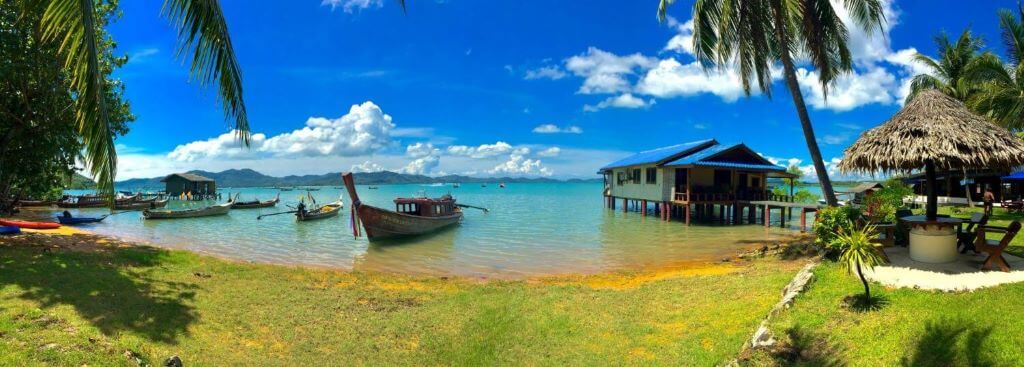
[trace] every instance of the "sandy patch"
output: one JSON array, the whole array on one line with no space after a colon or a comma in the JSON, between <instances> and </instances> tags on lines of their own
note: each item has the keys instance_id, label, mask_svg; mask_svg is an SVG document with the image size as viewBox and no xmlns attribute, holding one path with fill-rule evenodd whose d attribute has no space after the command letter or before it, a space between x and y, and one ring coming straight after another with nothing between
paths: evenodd
<instances>
[{"instance_id":1,"label":"sandy patch","mask_svg":"<svg viewBox=\"0 0 1024 367\"><path fill-rule=\"evenodd\" d=\"M1010 273L997 270L984 271L980 269L988 254L962 254L954 262L938 264L921 263L910 259L908 249L903 247L886 248L886 253L892 262L888 265L876 267L872 270L864 272L866 277L887 286L946 291L968 291L1005 284L1024 281L1024 259L1007 254L1002 255L1007 259L1011 269Z\"/></svg>"}]
</instances>

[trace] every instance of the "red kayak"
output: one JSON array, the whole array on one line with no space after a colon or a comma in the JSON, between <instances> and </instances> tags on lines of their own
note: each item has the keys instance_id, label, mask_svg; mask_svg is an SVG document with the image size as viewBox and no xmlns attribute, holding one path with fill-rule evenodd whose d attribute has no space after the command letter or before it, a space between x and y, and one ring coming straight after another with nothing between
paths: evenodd
<instances>
[{"instance_id":1,"label":"red kayak","mask_svg":"<svg viewBox=\"0 0 1024 367\"><path fill-rule=\"evenodd\" d=\"M34 229L55 229L60 228L61 224L50 222L34 222L28 221L10 220L6 220L0 219L0 225L7 226L13 226L21 228Z\"/></svg>"}]
</instances>

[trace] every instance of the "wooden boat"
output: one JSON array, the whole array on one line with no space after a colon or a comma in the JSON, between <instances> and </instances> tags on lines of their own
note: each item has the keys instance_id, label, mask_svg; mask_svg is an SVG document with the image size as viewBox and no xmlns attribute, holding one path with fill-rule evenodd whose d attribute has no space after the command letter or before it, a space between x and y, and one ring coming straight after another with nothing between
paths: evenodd
<instances>
[{"instance_id":1,"label":"wooden boat","mask_svg":"<svg viewBox=\"0 0 1024 367\"><path fill-rule=\"evenodd\" d=\"M98 217L71 217L69 213L68 215L60 215L56 216L61 225L74 225L81 224L96 223L100 222L105 219L109 215L105 215Z\"/></svg>"},{"instance_id":2,"label":"wooden boat","mask_svg":"<svg viewBox=\"0 0 1024 367\"><path fill-rule=\"evenodd\" d=\"M45 200L18 200L18 207L44 207L51 206L55 203L53 201Z\"/></svg>"},{"instance_id":3,"label":"wooden boat","mask_svg":"<svg viewBox=\"0 0 1024 367\"><path fill-rule=\"evenodd\" d=\"M293 191L294 189L295 188L281 187L278 189L281 191Z\"/></svg>"},{"instance_id":4,"label":"wooden boat","mask_svg":"<svg viewBox=\"0 0 1024 367\"><path fill-rule=\"evenodd\" d=\"M505 184L504 183L500 183L499 186L499 188L505 188Z\"/></svg>"},{"instance_id":5,"label":"wooden boat","mask_svg":"<svg viewBox=\"0 0 1024 367\"><path fill-rule=\"evenodd\" d=\"M321 189L318 187L308 187L304 190L309 191L318 191Z\"/></svg>"},{"instance_id":6,"label":"wooden boat","mask_svg":"<svg viewBox=\"0 0 1024 367\"><path fill-rule=\"evenodd\" d=\"M60 228L61 225L59 223L49 222L35 222L31 221L11 220L6 220L0 219L0 225L5 226L12 226L20 228L33 229L55 229Z\"/></svg>"},{"instance_id":7,"label":"wooden boat","mask_svg":"<svg viewBox=\"0 0 1024 367\"><path fill-rule=\"evenodd\" d=\"M62 201L57 203L57 206L63 208L86 208L103 207L108 205L107 198L100 196L94 196L91 195L87 196L82 196L74 197L69 200Z\"/></svg>"},{"instance_id":8,"label":"wooden boat","mask_svg":"<svg viewBox=\"0 0 1024 367\"><path fill-rule=\"evenodd\" d=\"M231 203L225 203L201 208L193 209L169 211L161 210L143 210L143 216L146 219L169 219L190 218L223 215L228 213L231 208Z\"/></svg>"},{"instance_id":9,"label":"wooden boat","mask_svg":"<svg viewBox=\"0 0 1024 367\"><path fill-rule=\"evenodd\" d=\"M166 206L169 200L170 199L158 200L154 199L122 204L115 204L115 209L122 210L136 210L153 209L162 208Z\"/></svg>"},{"instance_id":10,"label":"wooden boat","mask_svg":"<svg viewBox=\"0 0 1024 367\"><path fill-rule=\"evenodd\" d=\"M304 210L304 204L300 204L300 209L295 213L297 221L307 221L327 218L337 216L340 211L343 207L342 201L340 199L334 202L320 206L311 210Z\"/></svg>"},{"instance_id":11,"label":"wooden boat","mask_svg":"<svg viewBox=\"0 0 1024 367\"><path fill-rule=\"evenodd\" d=\"M458 223L463 215L462 210L456 204L456 200L449 195L439 198L398 198L394 200L396 210L392 211L364 204L359 199L351 173L344 173L342 177L352 201L353 214L353 229L357 237L360 221L368 239L373 240L394 237L417 235L432 232Z\"/></svg>"},{"instance_id":12,"label":"wooden boat","mask_svg":"<svg viewBox=\"0 0 1024 367\"><path fill-rule=\"evenodd\" d=\"M276 205L280 200L280 194L278 193L275 199L264 201L255 200L251 201L230 201L232 209L244 209L257 208L272 207Z\"/></svg>"}]
</instances>

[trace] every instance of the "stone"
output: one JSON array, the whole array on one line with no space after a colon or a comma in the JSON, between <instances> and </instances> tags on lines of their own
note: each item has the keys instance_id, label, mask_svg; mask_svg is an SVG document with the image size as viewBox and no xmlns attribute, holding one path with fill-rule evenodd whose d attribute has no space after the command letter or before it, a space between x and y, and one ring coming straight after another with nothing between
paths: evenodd
<instances>
[{"instance_id":1,"label":"stone","mask_svg":"<svg viewBox=\"0 0 1024 367\"><path fill-rule=\"evenodd\" d=\"M180 358L179 356L175 355L165 360L163 364L164 367L183 367L183 363Z\"/></svg>"}]
</instances>

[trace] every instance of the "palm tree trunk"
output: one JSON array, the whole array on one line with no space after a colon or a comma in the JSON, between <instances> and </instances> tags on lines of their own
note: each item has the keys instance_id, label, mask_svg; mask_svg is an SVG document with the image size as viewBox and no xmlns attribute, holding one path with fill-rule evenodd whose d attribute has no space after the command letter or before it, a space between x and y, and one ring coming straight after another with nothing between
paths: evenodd
<instances>
[{"instance_id":1,"label":"palm tree trunk","mask_svg":"<svg viewBox=\"0 0 1024 367\"><path fill-rule=\"evenodd\" d=\"M859 262L857 262L856 265L856 269L859 277L864 287L865 291L865 296L867 300L870 300L871 298L869 285L867 281L862 272L861 267Z\"/></svg>"},{"instance_id":2,"label":"palm tree trunk","mask_svg":"<svg viewBox=\"0 0 1024 367\"><path fill-rule=\"evenodd\" d=\"M796 71L789 50L789 32L785 27L786 23L783 14L783 6L781 0L772 1L776 27L783 28L775 30L777 41L779 45L786 83L791 95L798 114L808 149L827 205L837 207L838 203L822 157L800 88L796 76Z\"/></svg>"}]
</instances>

